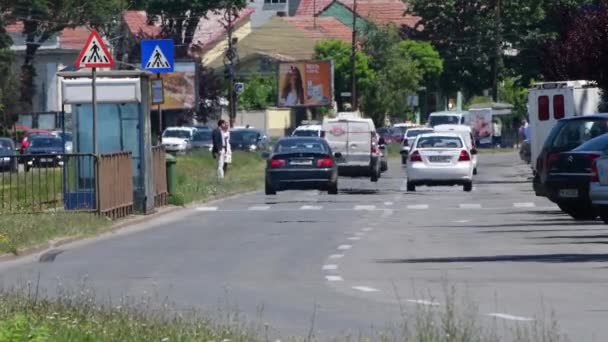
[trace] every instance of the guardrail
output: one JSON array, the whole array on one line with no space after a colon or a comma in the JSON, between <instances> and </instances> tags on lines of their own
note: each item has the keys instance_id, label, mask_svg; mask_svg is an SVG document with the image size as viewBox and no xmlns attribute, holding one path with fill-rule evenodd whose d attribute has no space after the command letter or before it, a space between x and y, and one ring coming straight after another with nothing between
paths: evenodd
<instances>
[{"instance_id":1,"label":"guardrail","mask_svg":"<svg viewBox=\"0 0 608 342\"><path fill-rule=\"evenodd\" d=\"M163 146L156 146L152 148L152 165L153 170L152 175L154 179L155 208L156 207L167 205L168 199L168 193L166 163L165 157L166 153Z\"/></svg>"},{"instance_id":2,"label":"guardrail","mask_svg":"<svg viewBox=\"0 0 608 342\"><path fill-rule=\"evenodd\" d=\"M101 155L98 160L98 181L97 185L98 201L98 212L113 219L123 217L132 214L134 201L133 196L133 177L131 152L122 152L118 153Z\"/></svg>"}]
</instances>

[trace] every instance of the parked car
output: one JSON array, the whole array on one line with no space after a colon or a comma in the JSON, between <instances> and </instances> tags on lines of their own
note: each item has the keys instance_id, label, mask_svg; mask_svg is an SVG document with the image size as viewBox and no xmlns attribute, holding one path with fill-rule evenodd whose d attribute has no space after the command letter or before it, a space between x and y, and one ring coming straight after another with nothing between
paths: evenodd
<instances>
[{"instance_id":1,"label":"parked car","mask_svg":"<svg viewBox=\"0 0 608 342\"><path fill-rule=\"evenodd\" d=\"M265 187L265 194L270 195L275 195L277 191L290 190L309 190L313 189L326 191L330 194L338 194L338 169L331 148L324 139L313 137L289 137L278 140L272 153L265 156L267 160ZM339 153L336 157L340 157Z\"/></svg>"},{"instance_id":2,"label":"parked car","mask_svg":"<svg viewBox=\"0 0 608 342\"><path fill-rule=\"evenodd\" d=\"M597 138L590 140L571 151L553 155L548 162L548 173L545 183L548 198L559 206L562 211L579 220L591 219L595 219L598 215L597 211L592 204L589 191L590 183L592 180L592 168L594 161L602 155L608 148L608 133Z\"/></svg>"},{"instance_id":3,"label":"parked car","mask_svg":"<svg viewBox=\"0 0 608 342\"><path fill-rule=\"evenodd\" d=\"M0 137L0 171L9 171L16 172L18 169L18 161L16 155L15 146L13 141L9 138L4 138Z\"/></svg>"},{"instance_id":4,"label":"parked car","mask_svg":"<svg viewBox=\"0 0 608 342\"><path fill-rule=\"evenodd\" d=\"M191 150L192 146L192 139L197 128L189 127L169 127L163 132L162 139L162 144L168 152L179 153L185 154Z\"/></svg>"},{"instance_id":5,"label":"parked car","mask_svg":"<svg viewBox=\"0 0 608 342\"><path fill-rule=\"evenodd\" d=\"M72 132L56 130L58 131L53 131L52 133L62 139L64 143L65 147L65 153L72 153L73 151L73 137Z\"/></svg>"},{"instance_id":6,"label":"parked car","mask_svg":"<svg viewBox=\"0 0 608 342\"><path fill-rule=\"evenodd\" d=\"M546 184L549 173L550 165L558 161L560 153L571 151L589 140L608 132L608 114L598 114L568 118L557 121L554 127L549 134L539 155L536 161L535 175L533 181L533 186L536 196L549 197L548 190Z\"/></svg>"},{"instance_id":7,"label":"parked car","mask_svg":"<svg viewBox=\"0 0 608 342\"><path fill-rule=\"evenodd\" d=\"M608 225L608 151L604 151L603 156L595 160L592 169L590 188L590 198L600 217Z\"/></svg>"},{"instance_id":8,"label":"parked car","mask_svg":"<svg viewBox=\"0 0 608 342\"><path fill-rule=\"evenodd\" d=\"M261 131L256 129L239 128L230 130L230 143L232 151L247 151L245 152L267 151L269 147L269 143L267 135Z\"/></svg>"},{"instance_id":9,"label":"parked car","mask_svg":"<svg viewBox=\"0 0 608 342\"><path fill-rule=\"evenodd\" d=\"M352 177L369 177L372 182L377 182L381 176L381 151L376 136L376 131L375 126L372 120L360 118L353 115L339 115L338 118L333 119L325 118L323 124L323 128L324 136L329 145L334 152L340 153L341 157L337 159L338 167L340 175Z\"/></svg>"},{"instance_id":10,"label":"parked car","mask_svg":"<svg viewBox=\"0 0 608 342\"><path fill-rule=\"evenodd\" d=\"M48 136L42 135L32 137L27 148L25 150L24 159L25 171L28 172L31 168L38 167L55 167L63 165L64 144L62 139L53 135Z\"/></svg>"},{"instance_id":11,"label":"parked car","mask_svg":"<svg viewBox=\"0 0 608 342\"><path fill-rule=\"evenodd\" d=\"M193 127L198 130L201 131L212 131L212 130L209 126L205 125L194 125Z\"/></svg>"},{"instance_id":12,"label":"parked car","mask_svg":"<svg viewBox=\"0 0 608 342\"><path fill-rule=\"evenodd\" d=\"M423 185L431 186L446 185L462 185L464 191L468 192L472 191L474 165L471 156L478 152L474 149L469 149L466 144L461 135L456 133L431 133L419 135L412 147L407 166L407 191L416 191L416 186Z\"/></svg>"},{"instance_id":13,"label":"parked car","mask_svg":"<svg viewBox=\"0 0 608 342\"><path fill-rule=\"evenodd\" d=\"M24 136L20 144L19 150L21 154L24 154L26 149L29 147L31 139L34 137L39 136L51 136L55 135L51 132L47 130L34 129L30 129Z\"/></svg>"},{"instance_id":14,"label":"parked car","mask_svg":"<svg viewBox=\"0 0 608 342\"><path fill-rule=\"evenodd\" d=\"M193 134L193 138L191 143L193 149L198 150L206 150L211 151L213 146L212 135L212 130L199 130Z\"/></svg>"},{"instance_id":15,"label":"parked car","mask_svg":"<svg viewBox=\"0 0 608 342\"><path fill-rule=\"evenodd\" d=\"M409 156L410 147L414 142L418 135L423 134L430 133L434 132L432 128L410 128L405 132L404 137L401 148L400 155L401 153L402 164L407 164L408 154Z\"/></svg>"}]
</instances>

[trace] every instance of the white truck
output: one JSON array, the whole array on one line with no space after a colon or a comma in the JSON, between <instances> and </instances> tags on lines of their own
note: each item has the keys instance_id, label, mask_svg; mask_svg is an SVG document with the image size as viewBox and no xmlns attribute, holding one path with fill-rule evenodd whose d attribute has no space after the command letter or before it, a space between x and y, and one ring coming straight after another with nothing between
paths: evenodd
<instances>
[{"instance_id":1,"label":"white truck","mask_svg":"<svg viewBox=\"0 0 608 342\"><path fill-rule=\"evenodd\" d=\"M601 100L601 91L594 83L589 81L580 80L578 81L566 81L537 83L533 84L528 93L528 106L532 168L535 170L536 166L536 161L548 136L558 120L565 118L579 116L594 114L598 112L598 108Z\"/></svg>"}]
</instances>

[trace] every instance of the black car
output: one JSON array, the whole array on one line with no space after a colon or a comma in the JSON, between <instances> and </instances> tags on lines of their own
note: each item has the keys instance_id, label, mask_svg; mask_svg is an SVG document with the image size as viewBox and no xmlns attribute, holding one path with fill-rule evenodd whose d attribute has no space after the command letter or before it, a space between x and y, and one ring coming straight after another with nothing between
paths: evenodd
<instances>
[{"instance_id":1,"label":"black car","mask_svg":"<svg viewBox=\"0 0 608 342\"><path fill-rule=\"evenodd\" d=\"M324 139L318 138L291 137L280 139L276 144L272 154L266 155L267 159L265 191L267 195L275 195L277 191L290 190L317 190L326 191L330 194L338 194L338 168L330 147ZM338 154L335 158L341 158Z\"/></svg>"},{"instance_id":2,"label":"black car","mask_svg":"<svg viewBox=\"0 0 608 342\"><path fill-rule=\"evenodd\" d=\"M559 120L554 127L547 138L536 162L536 169L533 184L534 190L537 196L549 197L550 199L546 183L549 175L550 163L554 163L558 158L560 153L571 151L579 146L592 139L608 132L608 114L597 114L592 115L576 117Z\"/></svg>"},{"instance_id":3,"label":"black car","mask_svg":"<svg viewBox=\"0 0 608 342\"><path fill-rule=\"evenodd\" d=\"M585 143L571 151L552 155L548 162L548 174L545 183L548 198L559 206L561 210L576 219L595 219L598 214L596 210L593 206L589 194L589 187L592 175L592 168L593 162L608 150L608 134L604 134Z\"/></svg>"},{"instance_id":4,"label":"black car","mask_svg":"<svg viewBox=\"0 0 608 342\"><path fill-rule=\"evenodd\" d=\"M256 129L232 129L230 132L230 143L232 151L244 151L249 152L264 151L268 149L268 140L266 136L260 131Z\"/></svg>"},{"instance_id":5,"label":"black car","mask_svg":"<svg viewBox=\"0 0 608 342\"><path fill-rule=\"evenodd\" d=\"M213 145L212 136L212 130L199 130L194 133L191 143L193 150L206 150L211 151Z\"/></svg>"},{"instance_id":6,"label":"black car","mask_svg":"<svg viewBox=\"0 0 608 342\"><path fill-rule=\"evenodd\" d=\"M16 172L18 169L18 159L16 155L15 146L14 142L9 138L0 138L0 171L9 171Z\"/></svg>"},{"instance_id":7,"label":"black car","mask_svg":"<svg viewBox=\"0 0 608 342\"><path fill-rule=\"evenodd\" d=\"M65 145L64 147L63 139L55 136L36 136L31 139L28 147L25 150L24 158L25 170L26 172L35 167L55 167L63 165L62 154L64 151Z\"/></svg>"}]
</instances>

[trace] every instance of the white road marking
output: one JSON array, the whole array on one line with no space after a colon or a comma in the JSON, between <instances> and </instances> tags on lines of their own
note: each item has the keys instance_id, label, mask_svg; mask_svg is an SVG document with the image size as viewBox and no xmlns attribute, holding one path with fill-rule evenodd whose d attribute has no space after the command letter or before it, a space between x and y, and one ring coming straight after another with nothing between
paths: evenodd
<instances>
[{"instance_id":1,"label":"white road marking","mask_svg":"<svg viewBox=\"0 0 608 342\"><path fill-rule=\"evenodd\" d=\"M334 264L327 264L322 267L322 270L336 270L338 269L338 265Z\"/></svg>"},{"instance_id":2,"label":"white road marking","mask_svg":"<svg viewBox=\"0 0 608 342\"><path fill-rule=\"evenodd\" d=\"M325 276L325 278L327 281L334 282L339 281L343 281L343 278L341 276L327 275L329 276Z\"/></svg>"},{"instance_id":3,"label":"white road marking","mask_svg":"<svg viewBox=\"0 0 608 342\"><path fill-rule=\"evenodd\" d=\"M535 207L535 203L531 202L525 202L521 203L515 203L512 205L516 208L533 208Z\"/></svg>"},{"instance_id":4,"label":"white road marking","mask_svg":"<svg viewBox=\"0 0 608 342\"><path fill-rule=\"evenodd\" d=\"M332 254L334 255L330 255L329 258L330 259L340 259L344 257L344 254Z\"/></svg>"},{"instance_id":5,"label":"white road marking","mask_svg":"<svg viewBox=\"0 0 608 342\"><path fill-rule=\"evenodd\" d=\"M463 209L481 209L482 207L482 205L480 204L460 204L460 208Z\"/></svg>"},{"instance_id":6,"label":"white road marking","mask_svg":"<svg viewBox=\"0 0 608 342\"><path fill-rule=\"evenodd\" d=\"M354 208L354 210L358 211L362 211L366 210L367 211L372 211L376 209L376 206L374 205L356 205Z\"/></svg>"},{"instance_id":7,"label":"white road marking","mask_svg":"<svg viewBox=\"0 0 608 342\"><path fill-rule=\"evenodd\" d=\"M336 249L341 250L348 250L352 248L352 245L341 245Z\"/></svg>"},{"instance_id":8,"label":"white road marking","mask_svg":"<svg viewBox=\"0 0 608 342\"><path fill-rule=\"evenodd\" d=\"M415 299L408 299L407 302L416 304L432 306L437 306L441 305L439 303L427 300Z\"/></svg>"},{"instance_id":9,"label":"white road marking","mask_svg":"<svg viewBox=\"0 0 608 342\"><path fill-rule=\"evenodd\" d=\"M206 212L213 211L217 211L218 209L218 207L197 207L196 210L199 211Z\"/></svg>"},{"instance_id":10,"label":"white road marking","mask_svg":"<svg viewBox=\"0 0 608 342\"><path fill-rule=\"evenodd\" d=\"M487 315L489 316L504 319L508 320L521 321L533 321L536 319L525 317L517 316L501 313L491 313Z\"/></svg>"},{"instance_id":11,"label":"white road marking","mask_svg":"<svg viewBox=\"0 0 608 342\"><path fill-rule=\"evenodd\" d=\"M364 292L368 293L373 292L379 292L379 290L377 289L365 286L353 286L352 289L353 289Z\"/></svg>"},{"instance_id":12,"label":"white road marking","mask_svg":"<svg viewBox=\"0 0 608 342\"><path fill-rule=\"evenodd\" d=\"M365 228L364 228L361 230L365 232L369 232L373 231L373 228L369 227Z\"/></svg>"},{"instance_id":13,"label":"white road marking","mask_svg":"<svg viewBox=\"0 0 608 342\"><path fill-rule=\"evenodd\" d=\"M429 209L429 205L423 204L419 204L421 205L409 205L408 204L407 209L414 210L425 210Z\"/></svg>"},{"instance_id":14,"label":"white road marking","mask_svg":"<svg viewBox=\"0 0 608 342\"><path fill-rule=\"evenodd\" d=\"M394 214L394 210L390 209L385 209L382 214L381 217L383 218L387 218L393 215Z\"/></svg>"},{"instance_id":15,"label":"white road marking","mask_svg":"<svg viewBox=\"0 0 608 342\"><path fill-rule=\"evenodd\" d=\"M469 220L456 220L458 221L454 221L454 223L468 223L471 221Z\"/></svg>"},{"instance_id":16,"label":"white road marking","mask_svg":"<svg viewBox=\"0 0 608 342\"><path fill-rule=\"evenodd\" d=\"M347 239L351 241L356 241L361 240L361 237L357 236L352 236L354 237L348 237Z\"/></svg>"},{"instance_id":17,"label":"white road marking","mask_svg":"<svg viewBox=\"0 0 608 342\"><path fill-rule=\"evenodd\" d=\"M355 235L358 236L363 236L366 234L362 232L356 232Z\"/></svg>"},{"instance_id":18,"label":"white road marking","mask_svg":"<svg viewBox=\"0 0 608 342\"><path fill-rule=\"evenodd\" d=\"M270 208L270 206L253 206L248 209L248 210L253 211L262 211L269 210Z\"/></svg>"},{"instance_id":19,"label":"white road marking","mask_svg":"<svg viewBox=\"0 0 608 342\"><path fill-rule=\"evenodd\" d=\"M392 206L394 203L390 201L388 201L383 203L385 204L383 205L388 206Z\"/></svg>"},{"instance_id":20,"label":"white road marking","mask_svg":"<svg viewBox=\"0 0 608 342\"><path fill-rule=\"evenodd\" d=\"M300 210L321 210L322 208L322 206L315 206L305 205L301 207Z\"/></svg>"}]
</instances>

